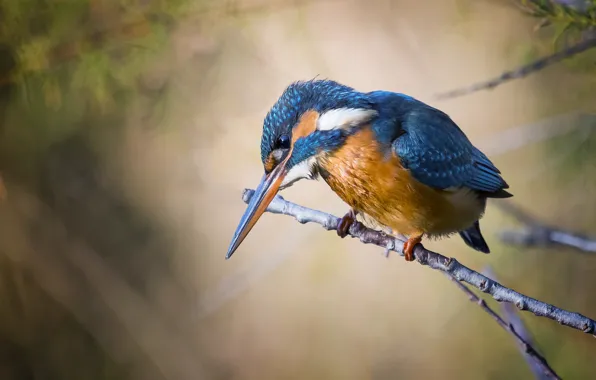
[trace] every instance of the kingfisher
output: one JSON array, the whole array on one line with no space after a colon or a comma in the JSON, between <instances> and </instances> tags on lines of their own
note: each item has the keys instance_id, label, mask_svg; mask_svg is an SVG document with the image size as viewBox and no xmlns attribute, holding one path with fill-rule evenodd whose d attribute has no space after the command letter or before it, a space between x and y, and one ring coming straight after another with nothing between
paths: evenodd
<instances>
[{"instance_id":1,"label":"kingfisher","mask_svg":"<svg viewBox=\"0 0 596 380\"><path fill-rule=\"evenodd\" d=\"M489 248L481 233L479 221L484 214L488 198L508 198L512 196L500 171L483 152L476 148L453 120L445 113L408 95L387 91L360 92L334 80L312 80L294 82L285 89L264 119L260 148L264 174L241 219L227 252L226 259L230 258L251 230L278 192L303 179L322 179L350 208L337 225L337 234L344 238L357 217L395 236L408 236L402 250L407 261L414 261L414 247L425 238L441 238L458 233L467 246L484 253L490 253Z\"/></svg>"}]
</instances>

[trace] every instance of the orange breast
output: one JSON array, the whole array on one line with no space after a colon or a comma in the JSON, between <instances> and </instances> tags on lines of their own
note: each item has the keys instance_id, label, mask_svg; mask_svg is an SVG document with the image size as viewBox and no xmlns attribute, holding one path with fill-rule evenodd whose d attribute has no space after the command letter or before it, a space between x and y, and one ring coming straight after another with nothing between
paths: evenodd
<instances>
[{"instance_id":1,"label":"orange breast","mask_svg":"<svg viewBox=\"0 0 596 380\"><path fill-rule=\"evenodd\" d=\"M343 147L333 153L320 159L319 164L326 174L325 179L331 188L340 198L354 209L369 216L379 223L390 228L396 232L407 235L419 233L430 235L444 235L467 228L481 216L485 206L472 191L464 189L452 192L433 189L415 180L401 164L399 158L394 153L386 157L380 150L373 131L369 128L364 128L355 134L349 137Z\"/></svg>"}]
</instances>

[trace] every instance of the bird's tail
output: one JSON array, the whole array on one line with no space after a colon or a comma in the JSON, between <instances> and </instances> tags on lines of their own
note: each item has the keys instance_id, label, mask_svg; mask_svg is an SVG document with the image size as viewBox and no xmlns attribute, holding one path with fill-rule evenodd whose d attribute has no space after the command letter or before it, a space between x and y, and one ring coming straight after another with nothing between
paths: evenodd
<instances>
[{"instance_id":1,"label":"bird's tail","mask_svg":"<svg viewBox=\"0 0 596 380\"><path fill-rule=\"evenodd\" d=\"M485 253L490 253L490 250L488 246L481 233L478 220L471 227L466 230L459 232L460 236L468 246L478 251Z\"/></svg>"}]
</instances>

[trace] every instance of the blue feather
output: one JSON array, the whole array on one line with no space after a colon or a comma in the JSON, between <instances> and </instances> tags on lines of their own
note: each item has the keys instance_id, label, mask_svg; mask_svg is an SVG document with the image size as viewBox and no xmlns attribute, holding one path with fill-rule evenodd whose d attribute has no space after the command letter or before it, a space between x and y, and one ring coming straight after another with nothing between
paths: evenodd
<instances>
[{"instance_id":1,"label":"blue feather","mask_svg":"<svg viewBox=\"0 0 596 380\"><path fill-rule=\"evenodd\" d=\"M282 134L291 135L293 129L302 114L308 110L312 110L322 113L331 109L346 108L357 108L374 109L379 113L371 125L378 141L387 156L395 152L415 179L433 188L442 189L457 187L466 187L489 196L499 197L511 195L504 191L508 186L501 176L500 172L487 156L473 146L464 133L445 113L407 95L386 91L378 91L363 93L330 80L313 80L296 82L287 87L265 118L261 143L261 157L264 162L274 148L277 140ZM321 150L333 150L345 143L346 131L329 133L318 131L296 143L291 163L295 164Z\"/></svg>"},{"instance_id":2,"label":"blue feather","mask_svg":"<svg viewBox=\"0 0 596 380\"><path fill-rule=\"evenodd\" d=\"M314 110L320 113L333 109L347 107L372 109L372 103L367 95L356 91L352 88L330 80L311 80L309 81L298 81L291 84L287 87L265 117L261 142L261 158L264 162L274 146L276 139L282 134L290 134L302 114L308 110Z\"/></svg>"},{"instance_id":3,"label":"blue feather","mask_svg":"<svg viewBox=\"0 0 596 380\"><path fill-rule=\"evenodd\" d=\"M457 187L466 187L479 192L490 194L499 192L509 187L500 175L500 172L488 158L472 144L460 128L443 112L405 95L383 91L376 91L368 94L375 102L375 107L379 112L379 118L374 122L373 127L380 142L388 144L399 157L405 168L409 169L415 179L433 188L442 189Z\"/></svg>"}]
</instances>

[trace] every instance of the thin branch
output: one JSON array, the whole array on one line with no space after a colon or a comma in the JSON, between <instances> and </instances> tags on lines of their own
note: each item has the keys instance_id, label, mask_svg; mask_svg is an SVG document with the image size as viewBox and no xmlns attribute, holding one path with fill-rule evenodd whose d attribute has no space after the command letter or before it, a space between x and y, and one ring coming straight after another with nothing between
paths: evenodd
<instances>
[{"instance_id":1,"label":"thin branch","mask_svg":"<svg viewBox=\"0 0 596 380\"><path fill-rule=\"evenodd\" d=\"M502 210L524 224L525 228L521 229L500 231L499 235L500 239L509 244L525 246L538 246L542 247L557 246L563 246L573 248L581 252L588 253L596 253L596 239L584 236L549 226L540 222L519 207L510 202L500 202L497 206Z\"/></svg>"},{"instance_id":2,"label":"thin branch","mask_svg":"<svg viewBox=\"0 0 596 380\"><path fill-rule=\"evenodd\" d=\"M564 325L592 335L596 335L596 321L577 313L565 310L527 296L510 289L463 265L453 258L449 258L435 252L426 249L421 245L417 245L414 252L416 259L420 264L429 266L430 268L450 274L458 280L465 282L484 292L489 294L496 300L500 302L508 302L514 304L521 310L529 311L538 316L549 318ZM339 220L336 216L295 204L287 201L278 195L274 199L267 208L267 212L292 216L302 224L310 222L317 223L327 230L336 230ZM349 228L349 235L358 239L365 244L373 244L395 252L403 256L402 250L404 241L365 227L360 223L356 222ZM255 190L245 189L243 193L243 202L248 203Z\"/></svg>"},{"instance_id":3,"label":"thin branch","mask_svg":"<svg viewBox=\"0 0 596 380\"><path fill-rule=\"evenodd\" d=\"M483 90L489 90L494 88L511 80L523 78L529 75L537 72L549 66L574 56L590 49L596 47L596 38L591 37L586 39L560 51L539 59L533 62L510 71L504 72L499 76L490 80L474 84L470 86L461 88L436 95L436 99L441 100L459 97Z\"/></svg>"},{"instance_id":4,"label":"thin branch","mask_svg":"<svg viewBox=\"0 0 596 380\"><path fill-rule=\"evenodd\" d=\"M485 301L473 292L465 285L449 274L445 275L456 284L463 292L467 294L468 298L488 314L506 331L513 336L523 354L529 358L532 364L536 365L538 367L543 378L552 379L561 379L549 365L544 357L538 353L530 341L520 335L511 323L508 323L487 305Z\"/></svg>"},{"instance_id":5,"label":"thin branch","mask_svg":"<svg viewBox=\"0 0 596 380\"><path fill-rule=\"evenodd\" d=\"M527 342L535 348L532 336L521 319L519 314L511 304L506 303L502 303L501 308L504 318L511 327L515 331ZM543 371L543 367L540 362L536 361L532 356L525 352L525 347L522 345L518 345L531 370L534 374L537 380L544 380L553 378ZM493 280L497 281L497 277L489 266L482 273Z\"/></svg>"}]
</instances>

